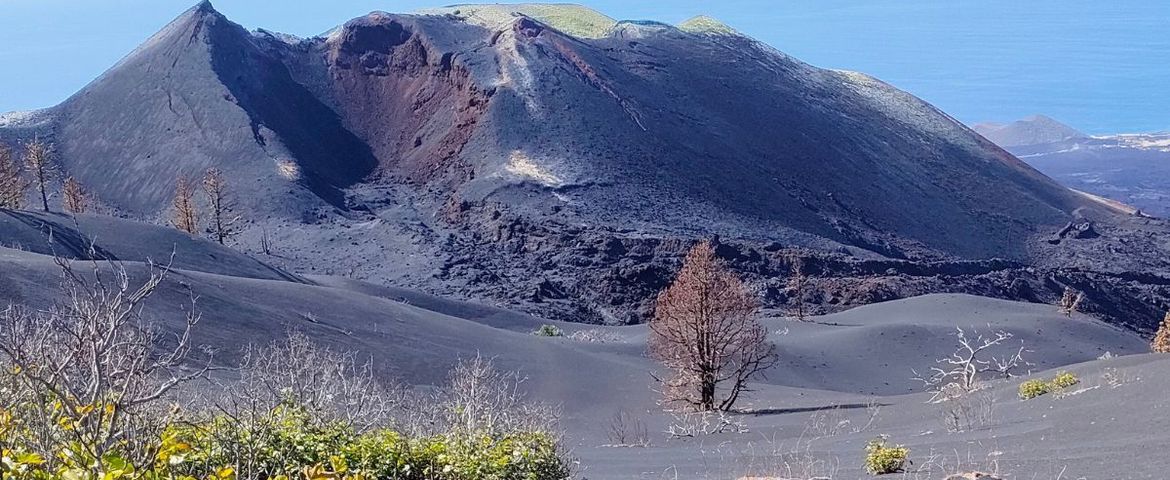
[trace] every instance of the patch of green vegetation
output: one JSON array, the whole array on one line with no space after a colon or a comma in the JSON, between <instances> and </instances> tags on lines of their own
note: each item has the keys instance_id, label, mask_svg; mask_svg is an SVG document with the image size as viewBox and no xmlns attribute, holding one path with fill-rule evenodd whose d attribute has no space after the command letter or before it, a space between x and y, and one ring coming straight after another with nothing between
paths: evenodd
<instances>
[{"instance_id":1,"label":"patch of green vegetation","mask_svg":"<svg viewBox=\"0 0 1170 480\"><path fill-rule=\"evenodd\" d=\"M1061 372L1049 383L1053 390L1059 390L1068 388L1076 385L1080 383L1079 379L1074 374L1066 372Z\"/></svg>"},{"instance_id":2,"label":"patch of green vegetation","mask_svg":"<svg viewBox=\"0 0 1170 480\"><path fill-rule=\"evenodd\" d=\"M273 410L245 418L223 415L201 421L170 420L158 436L143 434L132 442L98 446L78 431L79 422L101 421L102 415L113 415L113 403L98 409L87 409L80 417L60 409L52 430L26 428L31 419L24 414L31 409L17 406L15 411L0 409L0 444L4 445L1 471L5 480L72 480L98 478L109 480L189 479L230 480L245 478L336 480L390 479L411 480L467 480L500 479L562 480L570 477L569 465L553 435L539 431L494 432L456 429L442 434L410 436L384 428L361 431L344 422L324 420L308 409L294 404L283 404ZM145 456L155 459L149 462L132 461Z\"/></svg>"},{"instance_id":3,"label":"patch of green vegetation","mask_svg":"<svg viewBox=\"0 0 1170 480\"><path fill-rule=\"evenodd\" d=\"M1040 379L1033 379L1021 383L1019 387L1018 395L1021 400L1028 400L1049 393L1050 391L1048 383Z\"/></svg>"},{"instance_id":4,"label":"patch of green vegetation","mask_svg":"<svg viewBox=\"0 0 1170 480\"><path fill-rule=\"evenodd\" d=\"M587 7L573 4L526 4L513 7L520 13L531 17L567 34L582 38L600 38L606 36L616 24L616 20Z\"/></svg>"},{"instance_id":5,"label":"patch of green vegetation","mask_svg":"<svg viewBox=\"0 0 1170 480\"><path fill-rule=\"evenodd\" d=\"M497 4L493 5L456 5L430 11L427 13L451 13L475 23L496 25L510 21L515 13L527 16L569 35L580 38L599 38L607 36L617 23L614 19L585 6L573 4Z\"/></svg>"},{"instance_id":6,"label":"patch of green vegetation","mask_svg":"<svg viewBox=\"0 0 1170 480\"><path fill-rule=\"evenodd\" d=\"M678 25L679 29L690 33L712 35L739 35L739 32L722 22L709 16L701 15L687 20Z\"/></svg>"},{"instance_id":7,"label":"patch of green vegetation","mask_svg":"<svg viewBox=\"0 0 1170 480\"><path fill-rule=\"evenodd\" d=\"M901 445L893 446L887 446L885 438L877 438L868 442L866 446L866 452L865 465L866 471L873 475L879 475L895 473L902 471L911 450Z\"/></svg>"},{"instance_id":8,"label":"patch of green vegetation","mask_svg":"<svg viewBox=\"0 0 1170 480\"><path fill-rule=\"evenodd\" d=\"M158 456L161 478L204 478L226 465L236 465L239 452L247 452L251 470L261 478L356 479L426 479L439 478L459 480L504 479L562 480L569 477L568 466L559 455L555 438L542 432L521 432L506 434L492 434L485 432L452 432L448 434L412 438L387 428L358 433L350 425L319 421L306 409L293 405L283 405L258 421L240 425L236 419L221 417L196 425L172 424L163 435L162 447Z\"/></svg>"},{"instance_id":9,"label":"patch of green vegetation","mask_svg":"<svg viewBox=\"0 0 1170 480\"><path fill-rule=\"evenodd\" d=\"M1076 385L1080 383L1080 379L1073 374L1068 372L1061 372L1049 381L1038 379L1029 380L1022 383L1019 388L1019 396L1022 400L1026 400L1038 397L1049 393L1061 391Z\"/></svg>"}]
</instances>

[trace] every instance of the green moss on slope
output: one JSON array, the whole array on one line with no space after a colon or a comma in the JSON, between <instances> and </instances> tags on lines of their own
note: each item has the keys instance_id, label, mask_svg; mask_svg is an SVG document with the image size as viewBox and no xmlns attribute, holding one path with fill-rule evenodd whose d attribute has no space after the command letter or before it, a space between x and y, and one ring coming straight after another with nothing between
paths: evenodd
<instances>
[{"instance_id":1,"label":"green moss on slope","mask_svg":"<svg viewBox=\"0 0 1170 480\"><path fill-rule=\"evenodd\" d=\"M714 18L704 15L700 15L687 20L678 25L679 29L690 33L714 35L739 35L738 31Z\"/></svg>"},{"instance_id":2,"label":"green moss on slope","mask_svg":"<svg viewBox=\"0 0 1170 480\"><path fill-rule=\"evenodd\" d=\"M581 38L598 38L606 36L617 23L614 19L587 7L574 4L492 4L490 5L456 5L439 9L424 11L426 13L454 14L466 18L473 23L495 26L511 21L515 14L524 15L539 21L567 34Z\"/></svg>"}]
</instances>

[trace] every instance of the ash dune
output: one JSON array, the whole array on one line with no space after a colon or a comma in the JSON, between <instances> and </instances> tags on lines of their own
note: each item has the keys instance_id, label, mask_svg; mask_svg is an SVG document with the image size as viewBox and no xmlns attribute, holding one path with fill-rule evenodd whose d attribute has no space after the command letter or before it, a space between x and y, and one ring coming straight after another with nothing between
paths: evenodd
<instances>
[{"instance_id":1,"label":"ash dune","mask_svg":"<svg viewBox=\"0 0 1170 480\"><path fill-rule=\"evenodd\" d=\"M561 404L567 442L582 462L586 478L713 478L777 472L776 458L790 445L802 445L809 453L839 464L834 479L862 475L853 462L865 441L882 432L910 445L920 458L928 452L961 451L967 468L982 468L996 460L1003 472L1068 472L1094 479L1114 471L1105 459L1132 458L1138 441L1146 450L1170 443L1164 428L1116 409L1119 401L1136 411L1160 408L1154 389L1164 381L1165 360L1149 355L1144 339L1081 315L1066 319L1052 307L959 295L930 295L861 307L804 323L770 319L765 322L781 352L781 361L742 403L748 414L736 414L751 430L744 434L716 434L704 439L668 439L662 433L673 420L654 403L658 395L648 387L648 373L656 367L645 356L645 326L605 327L607 343L593 343L531 335L544 320L514 312L331 277L269 278L235 266L247 258L204 240L177 242L162 229L94 216L78 222L89 232L124 231L141 240L142 254L136 255L112 235L92 234L96 251L115 252L135 277L144 274L144 259L174 246L176 268L146 307L146 317L167 328L178 328L192 293L203 318L196 331L197 341L217 348L219 361L230 363L244 345L278 339L286 330L298 330L327 345L354 349L373 360L379 375L425 386L441 381L447 368L458 359L482 354L529 377L524 388L534 398ZM995 428L950 435L940 430L939 411L910 379L910 370L927 368L953 349L948 340L954 328L1010 331L1030 349L1026 356L1039 376L1050 376L1056 369L1073 371L1083 378L1085 390L1061 399L1043 397L1022 403L1014 397L1018 379L993 381L989 394L997 400ZM57 270L46 254L0 247L0 300L42 305L50 301ZM607 420L619 412L632 413L649 428L651 445L645 448L608 448ZM808 430L811 416L819 413L858 427L829 435L812 435ZM5 239L29 228L26 223L0 223ZM1105 448L1083 446L1076 438L1111 439ZM1132 474L1155 473L1156 463L1146 462L1128 471ZM1009 354L1019 346L1009 342L993 354ZM568 332L595 327L561 323ZM1105 382L1106 371L1124 381L1115 385ZM1097 361L1107 351L1124 357ZM881 408L875 416L865 406Z\"/></svg>"},{"instance_id":2,"label":"ash dune","mask_svg":"<svg viewBox=\"0 0 1170 480\"><path fill-rule=\"evenodd\" d=\"M96 215L73 215L0 209L0 246L45 255L84 260L93 259L116 261L154 262L165 266L173 253L174 260L170 265L175 268L238 277L276 280L303 281L288 273L268 265L238 251L198 239L174 229L150 226L137 222Z\"/></svg>"}]
</instances>

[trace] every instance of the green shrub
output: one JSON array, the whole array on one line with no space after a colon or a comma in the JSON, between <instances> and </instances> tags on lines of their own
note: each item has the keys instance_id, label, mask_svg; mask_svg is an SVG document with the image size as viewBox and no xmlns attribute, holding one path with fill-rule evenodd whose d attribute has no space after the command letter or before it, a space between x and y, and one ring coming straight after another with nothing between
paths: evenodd
<instances>
[{"instance_id":1,"label":"green shrub","mask_svg":"<svg viewBox=\"0 0 1170 480\"><path fill-rule=\"evenodd\" d=\"M896 473L902 471L910 451L909 449L901 445L895 446L887 446L884 438L877 438L868 442L866 446L866 452L865 467L867 472L874 475L879 475L892 473Z\"/></svg>"},{"instance_id":2,"label":"green shrub","mask_svg":"<svg viewBox=\"0 0 1170 480\"><path fill-rule=\"evenodd\" d=\"M1029 380L1022 383L1019 388L1019 396L1022 400L1026 400L1050 393L1060 391L1076 385L1080 383L1079 379L1074 374L1067 372L1061 372L1051 380L1046 382L1040 379Z\"/></svg>"},{"instance_id":3,"label":"green shrub","mask_svg":"<svg viewBox=\"0 0 1170 480\"><path fill-rule=\"evenodd\" d=\"M1074 374L1067 372L1061 372L1049 383L1052 391L1065 389L1076 385L1080 383L1079 379Z\"/></svg>"},{"instance_id":4,"label":"green shrub","mask_svg":"<svg viewBox=\"0 0 1170 480\"><path fill-rule=\"evenodd\" d=\"M548 324L544 324L532 334L545 337L560 337L564 335L563 330L558 327L554 325Z\"/></svg>"},{"instance_id":5,"label":"green shrub","mask_svg":"<svg viewBox=\"0 0 1170 480\"><path fill-rule=\"evenodd\" d=\"M66 439L39 452L37 439L28 437L33 432L20 428L19 411L0 409L1 476L7 480L71 480L91 478L94 470L103 472L103 480L234 480L255 479L306 480L566 480L571 474L557 438L546 432L469 433L455 430L429 436L411 437L389 429L377 429L362 433L341 422L325 421L308 410L286 403L270 411L244 417L171 420L159 436L139 438L140 443L121 445L105 452L99 460L87 454L94 448ZM140 452L154 452L149 462L131 462Z\"/></svg>"},{"instance_id":6,"label":"green shrub","mask_svg":"<svg viewBox=\"0 0 1170 480\"><path fill-rule=\"evenodd\" d=\"M218 418L204 424L172 426L164 436L164 449L159 458L167 473L200 478L225 466L237 466L240 478L314 478L306 472L317 472L322 479L476 480L559 480L568 478L569 471L555 438L545 432L525 432L492 434L454 432L426 437L410 438L392 430L382 429L360 434L340 423L319 424L303 409L282 405L268 417L242 423L226 418ZM165 447L168 443L184 446L176 452ZM243 456L247 462L237 462Z\"/></svg>"},{"instance_id":7,"label":"green shrub","mask_svg":"<svg viewBox=\"0 0 1170 480\"><path fill-rule=\"evenodd\" d=\"M1033 379L1021 383L1019 387L1019 398L1022 400L1027 400L1046 394L1050 392L1050 387L1048 383L1039 379Z\"/></svg>"}]
</instances>

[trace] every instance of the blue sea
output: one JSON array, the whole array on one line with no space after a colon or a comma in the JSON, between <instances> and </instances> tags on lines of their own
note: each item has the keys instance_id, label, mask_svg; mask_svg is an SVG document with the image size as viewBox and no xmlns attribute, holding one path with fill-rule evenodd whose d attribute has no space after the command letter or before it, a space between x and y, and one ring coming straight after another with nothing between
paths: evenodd
<instances>
[{"instance_id":1,"label":"blue sea","mask_svg":"<svg viewBox=\"0 0 1170 480\"><path fill-rule=\"evenodd\" d=\"M964 122L1007 121L1043 113L1090 134L1154 131L1170 131L1170 0L1069 1L1039 0L811 0L770 2L771 7L754 15L735 12L748 7L760 8L759 2L738 0L716 7L732 17L726 21L792 55L819 66L855 70L868 73L924 98Z\"/></svg>"},{"instance_id":2,"label":"blue sea","mask_svg":"<svg viewBox=\"0 0 1170 480\"><path fill-rule=\"evenodd\" d=\"M650 19L676 23L696 14L708 14L814 65L867 72L932 102L964 122L1009 121L1039 113L1048 115L1088 133L1099 134L1170 130L1170 0L644 0L574 0L619 19ZM0 111L51 106L78 90L196 0L0 0L0 72L18 69L20 75L0 75ZM214 2L225 14L251 28L260 27L304 36L316 34L373 9L401 11L457 2L443 0L288 0L275 9L270 0L224 0Z\"/></svg>"}]
</instances>

